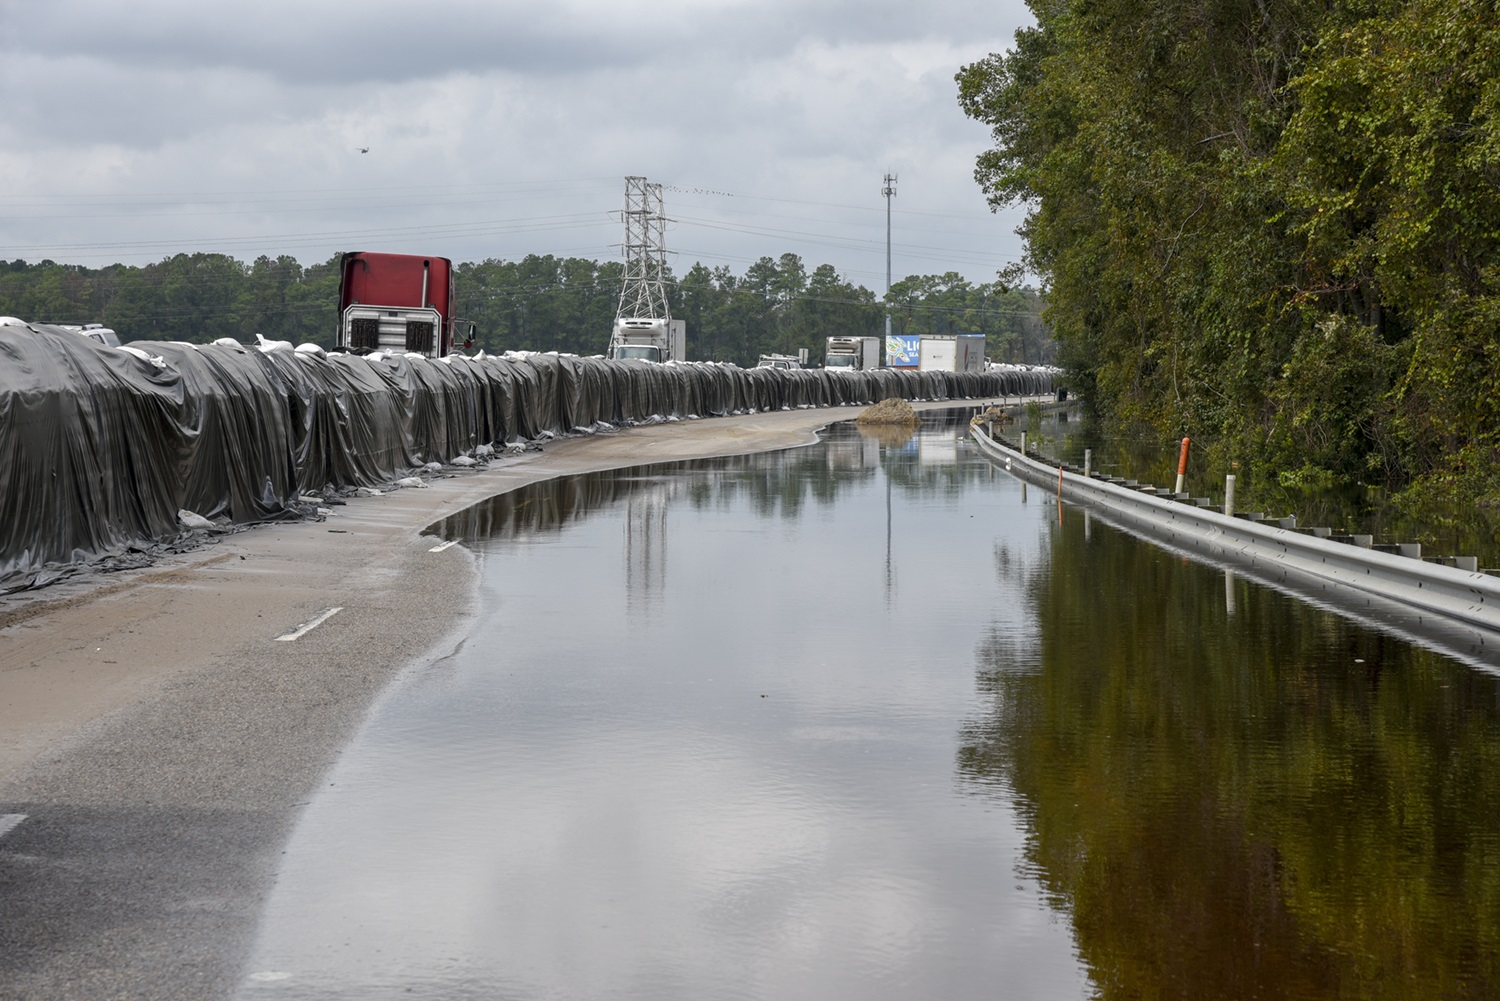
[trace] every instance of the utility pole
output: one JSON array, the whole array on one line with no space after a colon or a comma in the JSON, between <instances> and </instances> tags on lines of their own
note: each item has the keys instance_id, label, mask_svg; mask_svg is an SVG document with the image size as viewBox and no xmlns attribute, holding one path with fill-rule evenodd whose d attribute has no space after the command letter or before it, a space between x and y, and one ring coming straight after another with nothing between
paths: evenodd
<instances>
[{"instance_id":1,"label":"utility pole","mask_svg":"<svg viewBox=\"0 0 1500 1001\"><path fill-rule=\"evenodd\" d=\"M892 281L891 256L891 199L895 196L897 176L887 173L884 177L884 185L881 192L887 203L887 275L886 292L885 335L888 340L891 335L891 320L889 302L889 297Z\"/></svg>"}]
</instances>

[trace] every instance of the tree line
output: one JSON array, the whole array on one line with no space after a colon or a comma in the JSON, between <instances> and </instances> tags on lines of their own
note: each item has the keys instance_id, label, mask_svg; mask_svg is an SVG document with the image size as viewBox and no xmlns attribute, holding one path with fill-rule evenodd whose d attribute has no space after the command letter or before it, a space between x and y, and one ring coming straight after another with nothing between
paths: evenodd
<instances>
[{"instance_id":1,"label":"tree line","mask_svg":"<svg viewBox=\"0 0 1500 1001\"><path fill-rule=\"evenodd\" d=\"M1500 16L1490 0L1029 0L1037 24L1017 32L1014 47L962 68L957 75L960 106L992 129L993 147L978 156L976 178L995 206L1026 205L1027 268L1044 279L1047 314L1073 385L1112 426L1217 439L1224 459L1255 461L1292 484L1360 481L1407 489L1409 495L1500 499Z\"/></svg>"},{"instance_id":2,"label":"tree line","mask_svg":"<svg viewBox=\"0 0 1500 1001\"><path fill-rule=\"evenodd\" d=\"M1036 289L996 282L974 285L956 273L907 277L893 284L888 299L843 278L830 264L808 268L797 254L757 259L743 274L697 262L680 278L669 274L667 289L671 315L687 321L689 358L753 365L761 354L794 354L803 347L819 362L828 336L883 336L889 307L893 334L983 333L992 361L1037 364L1052 362L1056 350L1041 317L1043 301ZM204 343L222 337L252 342L255 336L333 347L337 320L339 257L305 267L291 256L263 256L248 264L223 254L182 253L145 266L114 265L97 269L51 262L0 262L0 314L41 322L99 322L117 331L123 341L159 339ZM623 270L621 263L531 254L518 261L490 260L455 265L455 314L476 324L475 350L552 350L587 355L604 352L617 310Z\"/></svg>"}]
</instances>

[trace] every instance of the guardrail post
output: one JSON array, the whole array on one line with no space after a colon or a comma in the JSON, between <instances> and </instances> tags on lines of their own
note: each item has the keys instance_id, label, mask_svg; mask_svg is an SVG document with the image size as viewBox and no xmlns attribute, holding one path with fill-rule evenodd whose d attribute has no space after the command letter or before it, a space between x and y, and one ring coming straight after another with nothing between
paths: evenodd
<instances>
[{"instance_id":1,"label":"guardrail post","mask_svg":"<svg viewBox=\"0 0 1500 1001\"><path fill-rule=\"evenodd\" d=\"M1234 513L1235 487L1236 477L1233 473L1226 475L1225 489L1224 514L1227 517L1233 517Z\"/></svg>"}]
</instances>

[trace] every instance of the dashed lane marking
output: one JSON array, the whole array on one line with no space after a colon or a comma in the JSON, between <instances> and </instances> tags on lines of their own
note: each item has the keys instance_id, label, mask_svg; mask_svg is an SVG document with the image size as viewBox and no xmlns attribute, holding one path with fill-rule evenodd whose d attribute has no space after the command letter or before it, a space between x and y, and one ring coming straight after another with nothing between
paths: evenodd
<instances>
[{"instance_id":1,"label":"dashed lane marking","mask_svg":"<svg viewBox=\"0 0 1500 1001\"><path fill-rule=\"evenodd\" d=\"M451 540L433 547L428 550L429 552L434 553L441 552L457 544L459 540Z\"/></svg>"},{"instance_id":2,"label":"dashed lane marking","mask_svg":"<svg viewBox=\"0 0 1500 1001\"><path fill-rule=\"evenodd\" d=\"M28 815L22 814L0 814L0 838L2 838L26 819Z\"/></svg>"},{"instance_id":3,"label":"dashed lane marking","mask_svg":"<svg viewBox=\"0 0 1500 1001\"><path fill-rule=\"evenodd\" d=\"M302 624L292 631L277 637L275 641L295 641L308 633L342 610L342 605L327 610L308 622Z\"/></svg>"}]
</instances>

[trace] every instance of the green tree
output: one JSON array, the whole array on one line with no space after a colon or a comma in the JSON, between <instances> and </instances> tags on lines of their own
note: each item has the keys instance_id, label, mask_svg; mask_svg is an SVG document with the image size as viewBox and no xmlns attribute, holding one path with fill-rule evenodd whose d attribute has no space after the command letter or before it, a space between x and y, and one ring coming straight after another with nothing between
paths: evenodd
<instances>
[{"instance_id":1,"label":"green tree","mask_svg":"<svg viewBox=\"0 0 1500 1001\"><path fill-rule=\"evenodd\" d=\"M76 322L102 321L116 329L124 340L171 339L202 342L225 336L248 342L255 336L334 347L341 254L305 267L290 255L262 256L247 265L223 255L182 253L143 267L114 264L98 271L54 262L0 262L0 314ZM794 353L805 347L817 359L828 336L879 335L884 311L873 291L845 280L831 264L809 267L797 254L761 257L738 276L726 266L693 265L680 281L667 272L668 301L673 316L687 321L689 358L753 365L762 353ZM552 350L590 355L604 352L617 307L623 269L621 263L529 254L517 261L491 259L457 264L455 315L476 325L476 347L489 351ZM1015 320L1017 293L980 293L955 273L904 280L913 289L905 306L928 330L972 329L974 323L1006 330ZM1028 291L1018 300L1035 318L1037 297Z\"/></svg>"},{"instance_id":2,"label":"green tree","mask_svg":"<svg viewBox=\"0 0 1500 1001\"><path fill-rule=\"evenodd\" d=\"M823 264L815 268L810 277L799 308L803 315L802 323L813 339L814 355L829 336L879 336L883 331L883 311L877 306L874 294L867 289L852 284L843 279L831 265Z\"/></svg>"},{"instance_id":3,"label":"green tree","mask_svg":"<svg viewBox=\"0 0 1500 1001\"><path fill-rule=\"evenodd\" d=\"M1318 462L1348 477L1367 476L1399 486L1419 477L1476 492L1500 490L1500 394L1494 364L1500 339L1496 262L1500 257L1499 37L1494 3L1471 0L1284 0L1269 2L1100 0L1084 5L1032 0L1037 24L1017 33L1014 48L962 68L956 78L964 112L991 126L994 146L976 159L976 178L994 205L1026 204L1027 269L1044 277L1048 320L1073 383L1118 428L1145 423L1161 432L1205 435L1271 468L1303 465L1307 440L1321 441ZM1330 334L1344 344L1369 346L1355 357L1320 349ZM1325 398L1327 386L1342 386L1336 402Z\"/></svg>"}]
</instances>

